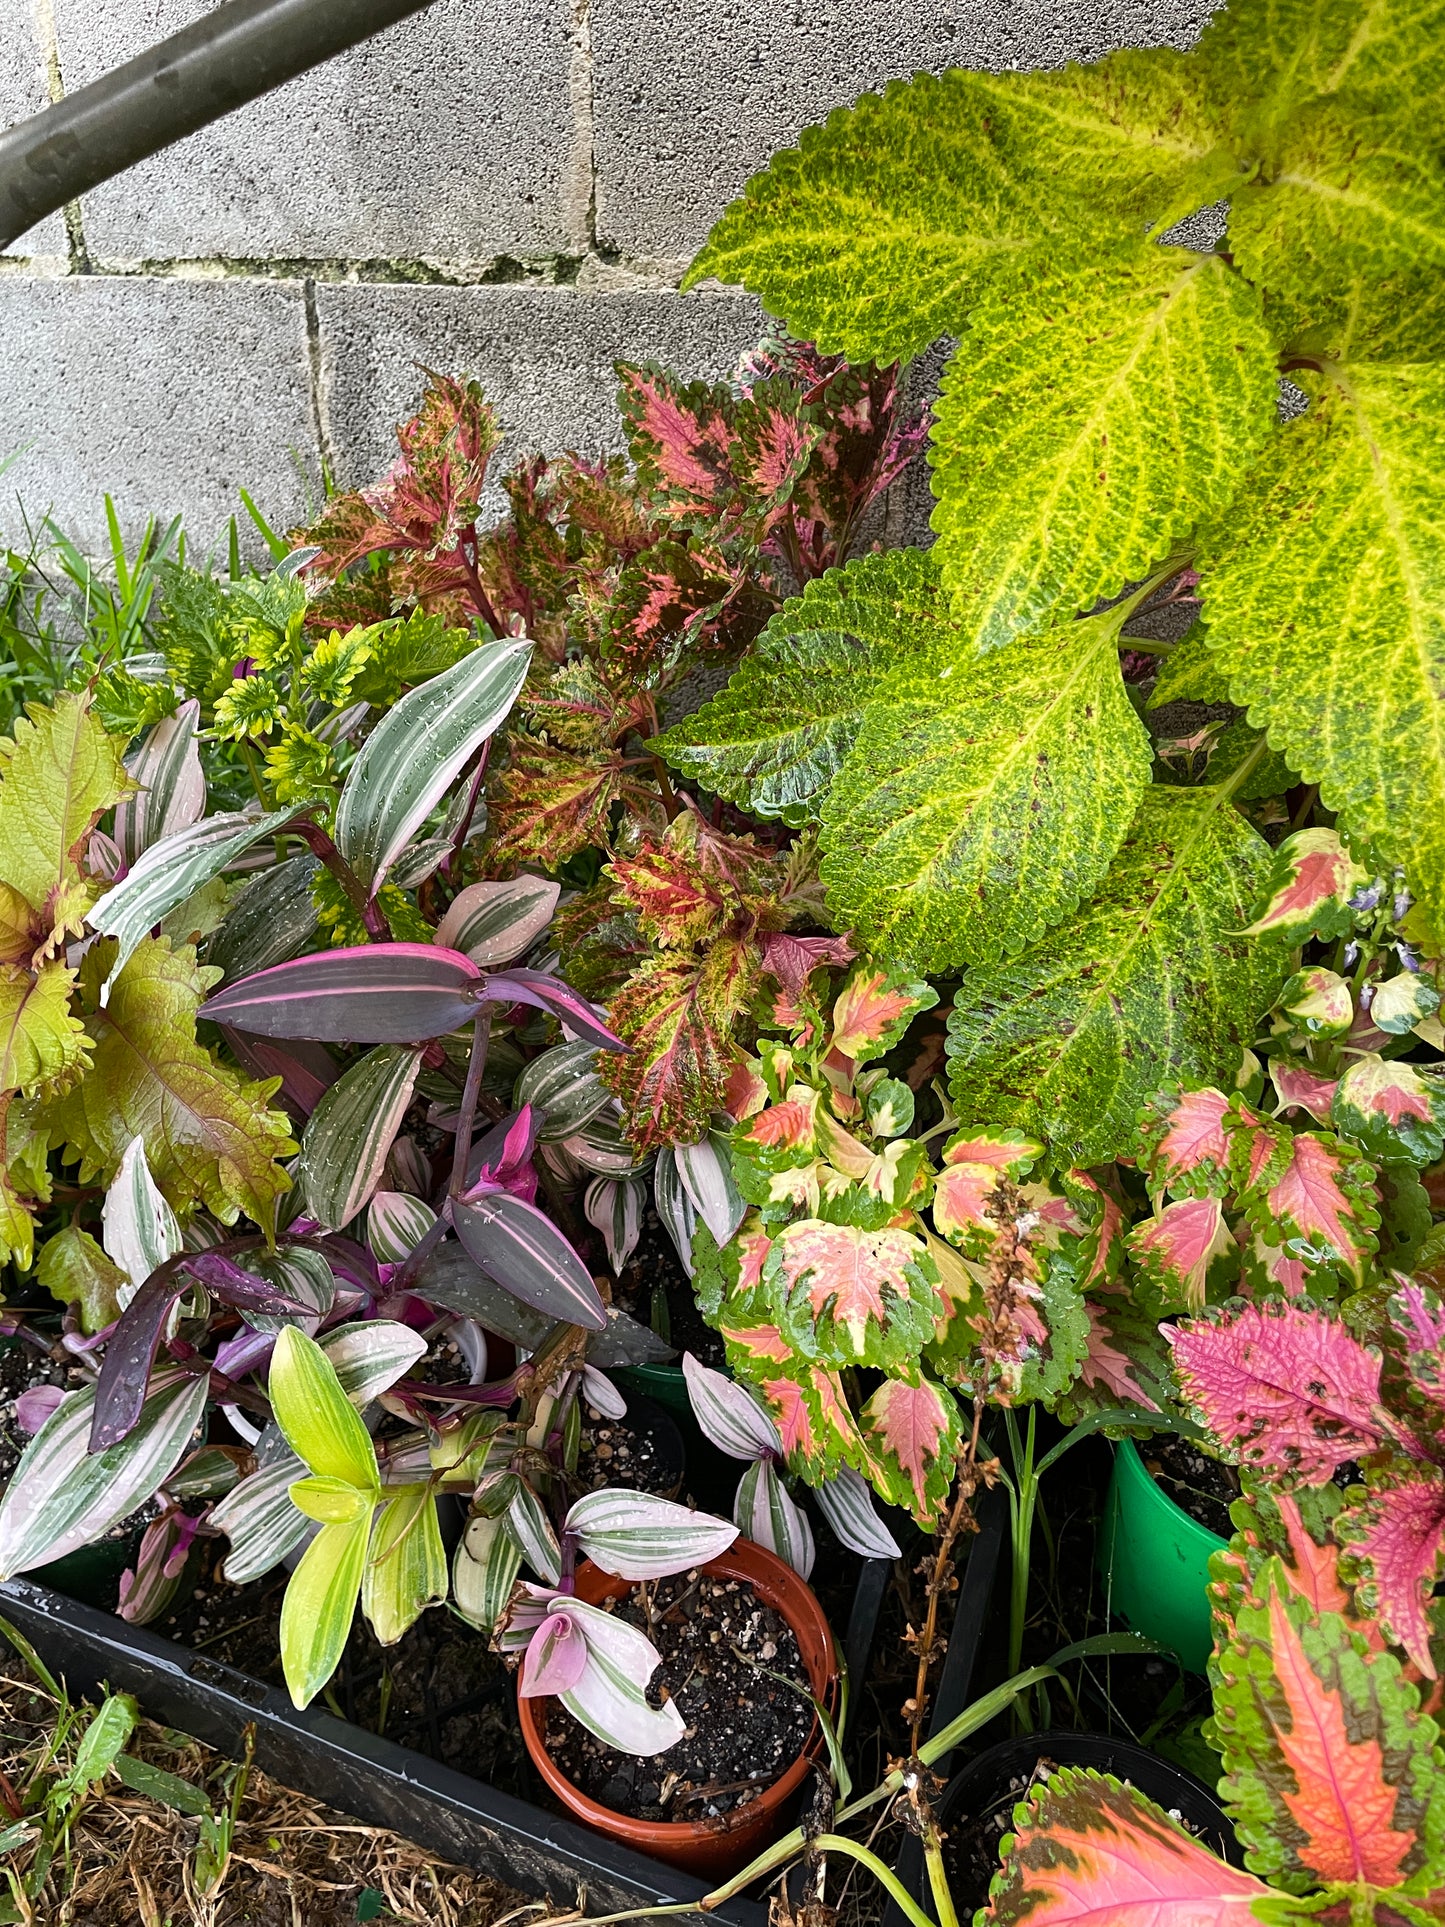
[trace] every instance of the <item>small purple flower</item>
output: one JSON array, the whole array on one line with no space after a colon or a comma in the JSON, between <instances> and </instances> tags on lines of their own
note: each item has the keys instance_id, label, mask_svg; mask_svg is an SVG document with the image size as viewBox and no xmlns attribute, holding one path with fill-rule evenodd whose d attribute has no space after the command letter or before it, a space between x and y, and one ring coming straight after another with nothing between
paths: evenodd
<instances>
[{"instance_id":1,"label":"small purple flower","mask_svg":"<svg viewBox=\"0 0 1445 1927\"><path fill-rule=\"evenodd\" d=\"M1357 914L1365 914L1373 911L1378 907L1383 891L1383 886L1377 882L1358 891L1348 901L1347 907Z\"/></svg>"}]
</instances>

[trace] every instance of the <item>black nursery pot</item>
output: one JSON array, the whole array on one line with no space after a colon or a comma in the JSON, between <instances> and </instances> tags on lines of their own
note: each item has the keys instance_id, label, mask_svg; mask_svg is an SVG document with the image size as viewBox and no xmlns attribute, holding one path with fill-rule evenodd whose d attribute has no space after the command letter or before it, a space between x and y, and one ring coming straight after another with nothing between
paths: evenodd
<instances>
[{"instance_id":1,"label":"black nursery pot","mask_svg":"<svg viewBox=\"0 0 1445 1927\"><path fill-rule=\"evenodd\" d=\"M1047 1731L1016 1736L987 1749L952 1778L938 1804L937 1818L945 1834L944 1857L954 1887L953 1898L961 1921L972 1918L973 1910L987 1904L989 1883L998 1865L998 1847L1003 1836L1013 1831L1012 1814L1031 1782L1063 1767L1092 1769L1125 1781L1181 1821L1202 1844L1238 1866L1243 1856L1224 1810L1213 1790L1187 1770L1132 1743L1101 1734L1064 1731Z\"/></svg>"}]
</instances>

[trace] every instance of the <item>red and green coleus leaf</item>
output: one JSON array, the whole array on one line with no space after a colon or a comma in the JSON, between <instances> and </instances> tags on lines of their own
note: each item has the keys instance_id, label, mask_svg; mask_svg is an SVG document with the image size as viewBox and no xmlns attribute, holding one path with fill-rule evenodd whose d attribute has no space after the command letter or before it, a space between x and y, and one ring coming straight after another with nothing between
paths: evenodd
<instances>
[{"instance_id":1,"label":"red and green coleus leaf","mask_svg":"<svg viewBox=\"0 0 1445 1927\"><path fill-rule=\"evenodd\" d=\"M693 1142L707 1129L712 1113L722 1108L732 1064L732 1026L746 1005L754 981L758 954L754 944L724 937L700 959L657 957L643 962L609 1003L612 1024L629 1048L629 1055L608 1057L598 1068L603 1079L624 1104L624 1126L637 1149L644 1151L669 1141Z\"/></svg>"},{"instance_id":2,"label":"red and green coleus leaf","mask_svg":"<svg viewBox=\"0 0 1445 1927\"><path fill-rule=\"evenodd\" d=\"M1226 1452L1274 1477L1316 1484L1331 1477L1340 1465L1371 1453L1395 1436L1396 1429L1380 1403L1380 1354L1360 1343L1343 1323L1308 1305L1271 1303L1243 1306L1181 1325L1168 1334L1182 1393Z\"/></svg>"},{"instance_id":3,"label":"red and green coleus leaf","mask_svg":"<svg viewBox=\"0 0 1445 1927\"><path fill-rule=\"evenodd\" d=\"M619 406L627 439L641 482L654 504L681 517L712 518L719 514L736 487L731 458L733 398L725 387L704 382L684 384L654 362L638 366L618 362Z\"/></svg>"},{"instance_id":4,"label":"red and green coleus leaf","mask_svg":"<svg viewBox=\"0 0 1445 1927\"><path fill-rule=\"evenodd\" d=\"M662 540L625 564L607 607L607 657L613 665L648 683L685 650L741 650L759 634L777 605L742 564L734 566L719 548L694 536L683 540Z\"/></svg>"},{"instance_id":5,"label":"red and green coleus leaf","mask_svg":"<svg viewBox=\"0 0 1445 1927\"><path fill-rule=\"evenodd\" d=\"M1255 1184L1240 1184L1240 1203L1267 1243L1280 1243L1312 1266L1333 1267L1359 1283L1377 1246L1380 1215L1374 1168L1355 1146L1329 1134L1300 1132L1291 1136L1281 1130Z\"/></svg>"},{"instance_id":6,"label":"red and green coleus leaf","mask_svg":"<svg viewBox=\"0 0 1445 1927\"><path fill-rule=\"evenodd\" d=\"M1345 1569L1355 1585L1360 1608L1377 1618L1388 1637L1403 1647L1426 1678L1437 1676L1431 1652L1432 1630L1430 1608L1435 1586L1445 1570L1445 1478L1438 1467L1399 1460L1384 1472L1372 1472L1365 1489L1353 1491L1338 1523L1339 1536L1353 1551Z\"/></svg>"},{"instance_id":7,"label":"red and green coleus leaf","mask_svg":"<svg viewBox=\"0 0 1445 1927\"><path fill-rule=\"evenodd\" d=\"M949 1392L933 1380L913 1371L887 1379L864 1404L859 1420L871 1482L886 1502L905 1507L926 1530L932 1528L949 1496L956 1462L963 1445L963 1431L958 1406Z\"/></svg>"},{"instance_id":8,"label":"red and green coleus leaf","mask_svg":"<svg viewBox=\"0 0 1445 1927\"><path fill-rule=\"evenodd\" d=\"M1218 1858L1133 1787L1091 1770L1066 1769L1033 1789L1014 1813L1014 1826L982 1920L990 1927L1140 1927L1255 1927L1254 1902L1272 1898L1264 1882Z\"/></svg>"},{"instance_id":9,"label":"red and green coleus leaf","mask_svg":"<svg viewBox=\"0 0 1445 1927\"><path fill-rule=\"evenodd\" d=\"M1340 1882L1392 1891L1438 1868L1445 1843L1445 1777L1437 1762L1435 1721L1420 1715L1418 1690L1404 1678L1393 1654L1376 1651L1335 1611L1320 1612L1272 1561L1261 1570L1254 1593L1240 1602L1230 1638L1213 1659L1214 1740L1224 1756L1222 1791L1255 1870L1297 1895Z\"/></svg>"},{"instance_id":10,"label":"red and green coleus leaf","mask_svg":"<svg viewBox=\"0 0 1445 1927\"><path fill-rule=\"evenodd\" d=\"M1086 1225L1087 1259L1080 1281L1083 1290L1122 1291L1126 1288L1119 1281L1126 1254L1128 1225L1115 1171L1101 1184L1084 1171L1072 1170L1061 1175L1060 1184Z\"/></svg>"},{"instance_id":11,"label":"red and green coleus leaf","mask_svg":"<svg viewBox=\"0 0 1445 1927\"><path fill-rule=\"evenodd\" d=\"M1391 1300L1389 1306L1390 1321L1403 1342L1406 1368L1415 1390L1434 1405L1445 1421L1445 1307L1438 1293L1416 1280L1403 1281L1401 1289Z\"/></svg>"},{"instance_id":12,"label":"red and green coleus leaf","mask_svg":"<svg viewBox=\"0 0 1445 1927\"><path fill-rule=\"evenodd\" d=\"M937 993L926 983L863 959L856 965L834 1002L832 1046L840 1055L858 1064L886 1054L901 1038L915 1016L939 1003Z\"/></svg>"},{"instance_id":13,"label":"red and green coleus leaf","mask_svg":"<svg viewBox=\"0 0 1445 1927\"><path fill-rule=\"evenodd\" d=\"M1434 1076L1413 1065L1368 1054L1357 1057L1341 1075L1333 1096L1331 1121L1338 1132L1359 1143L1371 1155L1383 1158L1407 1158L1420 1167L1437 1161L1445 1147L1445 1086Z\"/></svg>"},{"instance_id":14,"label":"red and green coleus leaf","mask_svg":"<svg viewBox=\"0 0 1445 1927\"><path fill-rule=\"evenodd\" d=\"M1016 1131L969 1130L955 1137L944 1151L943 1168L935 1183L932 1207L936 1229L972 1259L983 1260L996 1243L1000 1227L990 1208L1001 1177L1020 1178L1043 1153L1042 1143Z\"/></svg>"},{"instance_id":15,"label":"red and green coleus leaf","mask_svg":"<svg viewBox=\"0 0 1445 1927\"><path fill-rule=\"evenodd\" d=\"M887 1370L918 1354L933 1337L935 1320L941 1311L936 1270L920 1238L902 1229L865 1230L812 1218L787 1226L773 1241L763 1272L763 1288L783 1331L801 1355L835 1367L865 1365Z\"/></svg>"},{"instance_id":16,"label":"red and green coleus leaf","mask_svg":"<svg viewBox=\"0 0 1445 1927\"><path fill-rule=\"evenodd\" d=\"M807 1477L811 1483L834 1474L843 1464L865 1471L869 1463L840 1379L835 1372L800 1358L776 1324L726 1312L716 1322L724 1341L728 1365L735 1375L752 1386L763 1399L777 1427L790 1470Z\"/></svg>"},{"instance_id":17,"label":"red and green coleus leaf","mask_svg":"<svg viewBox=\"0 0 1445 1927\"><path fill-rule=\"evenodd\" d=\"M554 870L584 849L610 847L614 806L620 803L632 808L645 808L649 798L646 788L633 778L622 755L609 751L578 754L515 732L509 738L509 760L488 785L488 806L492 857L496 862L533 863Z\"/></svg>"},{"instance_id":18,"label":"red and green coleus leaf","mask_svg":"<svg viewBox=\"0 0 1445 1927\"><path fill-rule=\"evenodd\" d=\"M1172 1086L1148 1101L1140 1122L1139 1163L1154 1190L1177 1196L1223 1196L1228 1188L1230 1098L1213 1086L1187 1092Z\"/></svg>"},{"instance_id":19,"label":"red and green coleus leaf","mask_svg":"<svg viewBox=\"0 0 1445 1927\"><path fill-rule=\"evenodd\" d=\"M735 1235L720 1246L704 1221L699 1220L694 1233L692 1255L694 1270L693 1291L702 1315L715 1327L721 1318L737 1324L771 1317L760 1293L761 1275L772 1239L755 1210L747 1215Z\"/></svg>"},{"instance_id":20,"label":"red and green coleus leaf","mask_svg":"<svg viewBox=\"0 0 1445 1927\"><path fill-rule=\"evenodd\" d=\"M1296 972L1284 985L1274 1006L1294 1029L1311 1038L1331 1038L1340 1036L1349 1030L1354 1018L1354 1006L1348 982L1333 971L1315 964Z\"/></svg>"},{"instance_id":21,"label":"red and green coleus leaf","mask_svg":"<svg viewBox=\"0 0 1445 1927\"><path fill-rule=\"evenodd\" d=\"M1313 936L1327 939L1347 935L1353 930L1355 918L1348 901L1369 879L1369 872L1357 865L1335 830L1311 827L1286 838L1277 851L1265 882L1261 906L1245 935L1272 935L1294 946Z\"/></svg>"},{"instance_id":22,"label":"red and green coleus leaf","mask_svg":"<svg viewBox=\"0 0 1445 1927\"><path fill-rule=\"evenodd\" d=\"M1325 1077L1308 1066L1281 1057L1270 1061L1270 1074L1278 1099L1276 1115L1286 1116L1293 1111L1305 1111L1318 1122L1328 1124L1332 1122L1332 1106L1339 1080Z\"/></svg>"},{"instance_id":23,"label":"red and green coleus leaf","mask_svg":"<svg viewBox=\"0 0 1445 1927\"><path fill-rule=\"evenodd\" d=\"M1125 1294L1111 1294L1105 1298L1085 1300L1084 1310L1089 1322L1086 1350L1075 1381L1055 1408L1064 1423L1074 1425L1091 1413L1124 1405L1137 1405L1150 1412L1165 1409L1172 1391L1168 1348L1160 1335L1157 1322L1140 1311Z\"/></svg>"},{"instance_id":24,"label":"red and green coleus leaf","mask_svg":"<svg viewBox=\"0 0 1445 1927\"><path fill-rule=\"evenodd\" d=\"M1145 1302L1160 1315L1201 1310L1211 1297L1228 1291L1238 1272L1238 1248L1218 1196L1173 1199L1152 1217L1134 1225L1128 1236L1128 1247L1137 1271L1136 1291L1142 1288Z\"/></svg>"}]
</instances>

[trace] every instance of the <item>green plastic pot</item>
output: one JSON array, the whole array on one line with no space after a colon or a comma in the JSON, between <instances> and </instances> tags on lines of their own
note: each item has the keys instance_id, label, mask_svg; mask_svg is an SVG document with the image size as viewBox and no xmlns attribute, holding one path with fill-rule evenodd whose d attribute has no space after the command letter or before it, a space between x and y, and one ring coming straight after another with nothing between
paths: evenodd
<instances>
[{"instance_id":1,"label":"green plastic pot","mask_svg":"<svg viewBox=\"0 0 1445 1927\"><path fill-rule=\"evenodd\" d=\"M616 1369L611 1374L625 1391L629 1389L641 1396L650 1398L676 1420L692 1420L692 1408L681 1366L672 1364L644 1364Z\"/></svg>"},{"instance_id":2,"label":"green plastic pot","mask_svg":"<svg viewBox=\"0 0 1445 1927\"><path fill-rule=\"evenodd\" d=\"M1125 1438L1117 1444L1099 1548L1099 1563L1110 1608L1134 1630L1169 1646L1188 1670L1204 1674L1213 1643L1208 1587L1211 1554L1226 1548L1227 1542L1192 1518L1150 1476L1132 1440Z\"/></svg>"}]
</instances>

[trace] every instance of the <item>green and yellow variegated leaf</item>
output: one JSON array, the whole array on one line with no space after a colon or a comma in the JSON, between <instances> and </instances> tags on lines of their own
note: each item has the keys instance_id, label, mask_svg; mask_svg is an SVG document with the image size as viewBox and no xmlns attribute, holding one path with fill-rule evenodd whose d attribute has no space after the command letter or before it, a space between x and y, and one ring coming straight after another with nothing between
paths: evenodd
<instances>
[{"instance_id":1,"label":"green and yellow variegated leaf","mask_svg":"<svg viewBox=\"0 0 1445 1927\"><path fill-rule=\"evenodd\" d=\"M93 899L98 884L81 873L80 859L85 838L104 812L125 794L130 785L115 742L92 713L85 696L64 693L51 709L34 708L16 724L13 744L0 742L0 882L19 894L34 913L38 949L80 931L83 917Z\"/></svg>"},{"instance_id":2,"label":"green and yellow variegated leaf","mask_svg":"<svg viewBox=\"0 0 1445 1927\"><path fill-rule=\"evenodd\" d=\"M1270 430L1276 397L1276 359L1255 292L1217 257L1141 242L1133 258L1092 261L1033 289L1027 301L1001 300L975 310L936 411L932 450L939 560L961 621L982 648L997 648L1020 632L1088 607L1147 574L1200 517L1229 503Z\"/></svg>"},{"instance_id":3,"label":"green and yellow variegated leaf","mask_svg":"<svg viewBox=\"0 0 1445 1927\"><path fill-rule=\"evenodd\" d=\"M99 1539L155 1493L186 1451L205 1411L209 1388L206 1377L164 1372L151 1382L138 1423L122 1442L93 1455L88 1451L95 1396L94 1386L67 1395L30 1442L0 1501L0 1579L24 1572Z\"/></svg>"},{"instance_id":4,"label":"green and yellow variegated leaf","mask_svg":"<svg viewBox=\"0 0 1445 1927\"><path fill-rule=\"evenodd\" d=\"M1231 6L1218 11L1201 37L1198 52L1223 116L1239 125L1234 139L1244 154L1256 151L1294 108L1315 97L1342 94L1405 120L1436 105L1445 82L1445 9L1438 0L1289 0L1268 0L1268 4Z\"/></svg>"},{"instance_id":5,"label":"green and yellow variegated leaf","mask_svg":"<svg viewBox=\"0 0 1445 1927\"><path fill-rule=\"evenodd\" d=\"M353 1403L346 1397L334 1365L320 1346L293 1325L278 1332L269 1372L268 1390L277 1421L291 1448L317 1476L342 1480L359 1490L373 1494L380 1489L375 1450Z\"/></svg>"},{"instance_id":6,"label":"green and yellow variegated leaf","mask_svg":"<svg viewBox=\"0 0 1445 1927\"><path fill-rule=\"evenodd\" d=\"M1216 791L1152 789L1148 793L1102 891L1070 924L1021 957L968 974L949 1021L950 1085L959 1114L986 1124L1016 1125L1051 1140L1056 1154L1083 1169L1131 1148L1138 1114L1147 1099L1172 1078L1194 1084L1229 1080L1285 972L1279 947L1239 936L1266 872L1269 848Z\"/></svg>"},{"instance_id":7,"label":"green and yellow variegated leaf","mask_svg":"<svg viewBox=\"0 0 1445 1927\"><path fill-rule=\"evenodd\" d=\"M1149 779L1151 747L1119 674L1116 619L1108 614L1010 644L973 661L962 635L904 668L875 691L855 744L823 804L823 877L834 927L849 930L878 952L934 974L993 959L1036 942L1098 888L1125 835Z\"/></svg>"},{"instance_id":8,"label":"green and yellow variegated leaf","mask_svg":"<svg viewBox=\"0 0 1445 1927\"><path fill-rule=\"evenodd\" d=\"M445 1600L448 1588L448 1564L440 1533L435 1495L427 1484L419 1484L388 1494L377 1516L366 1563L362 1593L362 1610L382 1646L395 1644L410 1628L424 1610Z\"/></svg>"},{"instance_id":9,"label":"green and yellow variegated leaf","mask_svg":"<svg viewBox=\"0 0 1445 1927\"><path fill-rule=\"evenodd\" d=\"M323 1525L302 1557L287 1586L280 1620L280 1649L286 1683L294 1704L303 1709L328 1681L339 1662L351 1629L362 1582L372 1524L370 1515L351 1523Z\"/></svg>"},{"instance_id":10,"label":"green and yellow variegated leaf","mask_svg":"<svg viewBox=\"0 0 1445 1927\"><path fill-rule=\"evenodd\" d=\"M1222 192L1200 165L1216 143L1195 76L1177 55L1124 56L1058 73L978 75L955 69L936 79L921 75L831 114L825 126L805 129L799 148L777 155L719 220L683 285L711 276L744 283L797 335L857 361L908 359L957 326L980 292L1011 278L1029 252L1066 245L1087 230L1096 249L1139 230L1126 215L1180 216Z\"/></svg>"},{"instance_id":11,"label":"green and yellow variegated leaf","mask_svg":"<svg viewBox=\"0 0 1445 1927\"><path fill-rule=\"evenodd\" d=\"M41 1249L37 1269L38 1282L61 1305L79 1304L83 1331L94 1334L120 1316L120 1294L129 1283L126 1274L110 1261L101 1245L89 1233L73 1223L49 1238Z\"/></svg>"},{"instance_id":12,"label":"green and yellow variegated leaf","mask_svg":"<svg viewBox=\"0 0 1445 1927\"><path fill-rule=\"evenodd\" d=\"M36 1119L37 1104L0 1095L0 1262L12 1261L27 1270L33 1259L35 1205L50 1201L52 1186L48 1165L48 1132Z\"/></svg>"},{"instance_id":13,"label":"green and yellow variegated leaf","mask_svg":"<svg viewBox=\"0 0 1445 1927\"><path fill-rule=\"evenodd\" d=\"M71 993L76 974L59 961L50 961L34 972L20 965L0 964L0 1096L12 1092L51 1094L65 1087L89 1066L91 1043L83 1025L71 1010Z\"/></svg>"},{"instance_id":14,"label":"green and yellow variegated leaf","mask_svg":"<svg viewBox=\"0 0 1445 1927\"><path fill-rule=\"evenodd\" d=\"M1202 632L1196 629L1175 646L1162 662L1146 707L1152 710L1180 701L1215 704L1229 701L1228 684L1213 659Z\"/></svg>"},{"instance_id":15,"label":"green and yellow variegated leaf","mask_svg":"<svg viewBox=\"0 0 1445 1927\"><path fill-rule=\"evenodd\" d=\"M1239 702L1356 837L1370 837L1386 858L1401 865L1433 928L1445 930L1445 521L1438 490L1445 367L1361 365L1320 376L1314 403L1303 418L1278 431L1250 487L1207 541L1202 561L1208 641Z\"/></svg>"},{"instance_id":16,"label":"green and yellow variegated leaf","mask_svg":"<svg viewBox=\"0 0 1445 1927\"><path fill-rule=\"evenodd\" d=\"M672 765L705 787L761 816L800 822L813 818L853 744L870 702L894 670L926 653L930 643L957 633L932 552L900 549L861 558L810 583L771 620L730 682L717 697L655 740Z\"/></svg>"},{"instance_id":17,"label":"green and yellow variegated leaf","mask_svg":"<svg viewBox=\"0 0 1445 1927\"><path fill-rule=\"evenodd\" d=\"M509 1602L521 1568L521 1555L503 1517L493 1518L471 1517L454 1556L452 1572L453 1603L459 1616L487 1636L493 1635Z\"/></svg>"},{"instance_id":18,"label":"green and yellow variegated leaf","mask_svg":"<svg viewBox=\"0 0 1445 1927\"><path fill-rule=\"evenodd\" d=\"M242 1210L263 1224L290 1182L277 1160L294 1150L285 1116L266 1107L272 1084L251 1082L219 1062L195 1040L195 1016L213 974L198 969L191 950L173 951L167 941L146 939L112 984L109 1005L86 1018L95 1058L92 1072L48 1112L53 1141L81 1160L82 1181L113 1182L130 1141L141 1136L155 1183L174 1209L199 1201L228 1223ZM82 967L82 987L93 992L109 961L110 944L98 944Z\"/></svg>"},{"instance_id":19,"label":"green and yellow variegated leaf","mask_svg":"<svg viewBox=\"0 0 1445 1927\"><path fill-rule=\"evenodd\" d=\"M366 1054L325 1092L307 1124L295 1177L305 1196L307 1213L327 1229L341 1229L357 1215L380 1183L389 1150L407 1110L421 1062L421 1050L410 1046L382 1044Z\"/></svg>"}]
</instances>

